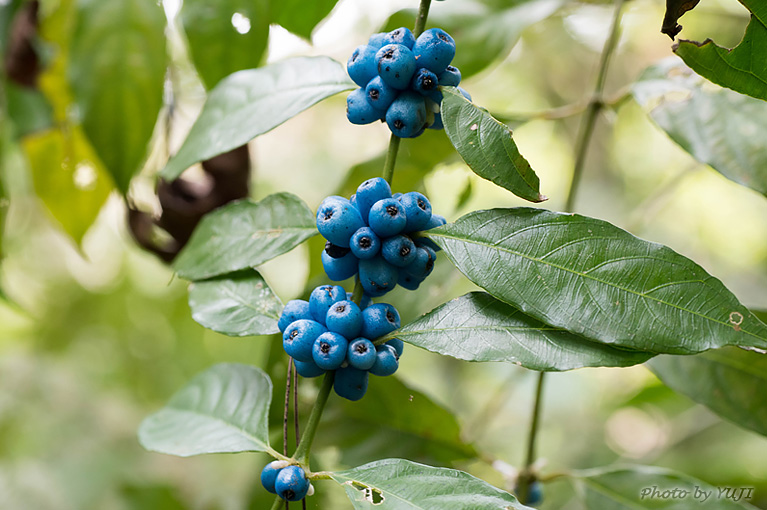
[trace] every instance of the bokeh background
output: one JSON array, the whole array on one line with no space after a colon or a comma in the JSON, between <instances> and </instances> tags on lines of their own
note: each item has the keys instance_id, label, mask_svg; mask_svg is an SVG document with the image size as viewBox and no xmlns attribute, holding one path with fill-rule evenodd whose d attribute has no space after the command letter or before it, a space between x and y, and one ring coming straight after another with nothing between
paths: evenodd
<instances>
[{"instance_id":1,"label":"bokeh background","mask_svg":"<svg viewBox=\"0 0 767 510\"><path fill-rule=\"evenodd\" d=\"M231 338L206 330L190 319L186 287L161 260L137 247L127 232L123 199L113 194L78 247L32 191L50 186L33 178L18 147L4 157L14 194L6 225L1 277L7 299L0 301L0 510L257 510L270 507L257 481L265 454L217 455L180 459L144 451L136 440L137 425L199 371L221 361L248 362L267 368L275 380L277 408L285 365L274 337ZM599 119L576 208L578 212L610 221L643 238L660 242L695 260L726 284L748 307L767 308L767 204L763 196L730 181L691 158L654 125L644 110L629 97L610 106ZM757 486L755 505L767 509L767 439L726 421L663 386L645 367L624 369L585 369L548 376L539 446L545 473L617 463L651 464L676 469L716 485ZM459 467L509 490L509 478L489 463L492 458L515 467L522 462L536 373L508 364L459 362L410 347L396 376L408 387L456 415L464 442L474 446L478 457L444 451L418 438L378 426L374 401L352 420L345 407L333 402L321 431L315 463L324 468L350 467L390 455L393 443L402 442L397 455ZM609 2L537 2L534 22L496 63L462 83L477 103L502 118L514 119L516 143L541 178L547 209L562 209L570 181L579 114L555 121L535 119L535 112L583 102L593 89L598 60L614 9ZM345 95L341 93L250 143L253 164L252 193L256 200L276 191L292 191L315 209L323 197L356 185L360 165L381 155L389 139L384 125L351 126L344 117ZM395 191L424 188L436 209L451 221L472 209L528 205L470 172L450 150L442 133L429 133L421 139L403 141L402 151L423 173L393 178ZM307 42L274 25L270 29L269 63L294 55L329 55L341 62L400 9L417 7L415 0L342 0ZM659 32L665 4L660 0L633 0L626 5L622 36L610 69L606 95L619 98L648 65L673 56L670 40ZM175 21L180 0L165 0L178 90L169 139L154 140L156 147L132 190L135 201L152 207L153 174L163 166L165 149L176 150L202 105L204 93L185 52L184 39ZM699 40L711 37L726 47L737 44L748 21L747 12L736 0L707 0L684 18L682 37ZM284 302L302 295L308 284L322 282L318 263L321 241L314 240L263 266L260 271ZM438 272L416 294L396 290L390 297L409 319L473 287L440 256ZM547 483L545 509L576 508L568 481ZM309 508L351 508L340 488L322 483ZM423 415L422 423L407 424L421 432L441 426ZM301 384L302 401L311 403L315 381ZM232 30L249 31L248 19L232 18ZM432 4L434 16L460 0ZM419 150L437 154L418 160ZM389 381L375 380L384 392ZM476 2L497 8L499 2Z\"/></svg>"}]
</instances>

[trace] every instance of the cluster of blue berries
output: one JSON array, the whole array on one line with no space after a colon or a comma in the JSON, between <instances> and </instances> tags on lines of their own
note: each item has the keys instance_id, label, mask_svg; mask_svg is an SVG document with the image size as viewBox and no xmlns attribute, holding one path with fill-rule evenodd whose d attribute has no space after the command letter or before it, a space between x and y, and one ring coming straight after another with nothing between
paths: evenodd
<instances>
[{"instance_id":1,"label":"cluster of blue berries","mask_svg":"<svg viewBox=\"0 0 767 510\"><path fill-rule=\"evenodd\" d=\"M393 339L376 346L373 341L400 328L400 317L396 309L390 304L370 304L370 298L363 299L362 306L356 304L342 286L325 285L314 288L308 301L294 300L287 303L278 322L279 329L283 332L283 348L294 360L297 373L308 378L320 376L327 371L335 370L334 389L339 396L354 401L361 399L367 391L369 373L379 376L388 376L396 372L404 346L401 340Z\"/></svg>"},{"instance_id":2,"label":"cluster of blue berries","mask_svg":"<svg viewBox=\"0 0 767 510\"><path fill-rule=\"evenodd\" d=\"M362 183L350 200L339 196L328 197L321 203L316 216L318 230L327 241L322 257L323 266L328 277L334 281L342 281L358 274L365 294L371 297L383 296L398 284L409 290L415 290L432 271L439 247L427 238L418 236L418 232L446 224L445 217L433 214L430 202L423 194L416 192L392 195L389 184L383 178L373 178Z\"/></svg>"},{"instance_id":3,"label":"cluster of blue berries","mask_svg":"<svg viewBox=\"0 0 767 510\"><path fill-rule=\"evenodd\" d=\"M265 489L271 493L276 494L284 500L289 501L300 501L313 492L311 484L307 478L303 469L299 466L295 465L291 465L286 461L282 461L276 460L265 466L261 473L261 482Z\"/></svg>"},{"instance_id":4,"label":"cluster of blue berries","mask_svg":"<svg viewBox=\"0 0 767 510\"><path fill-rule=\"evenodd\" d=\"M420 136L426 128L443 129L440 111L442 96L439 86L458 86L461 80L461 72L450 64L456 52L456 46L452 37L442 29L436 28L426 30L416 39L409 29L402 27L388 33L378 33L370 37L368 44L357 47L347 62L347 71L354 82L361 87L347 97L347 117L353 124L365 124L384 119L392 133L398 137L409 138ZM459 89L469 99L468 93Z\"/></svg>"}]
</instances>

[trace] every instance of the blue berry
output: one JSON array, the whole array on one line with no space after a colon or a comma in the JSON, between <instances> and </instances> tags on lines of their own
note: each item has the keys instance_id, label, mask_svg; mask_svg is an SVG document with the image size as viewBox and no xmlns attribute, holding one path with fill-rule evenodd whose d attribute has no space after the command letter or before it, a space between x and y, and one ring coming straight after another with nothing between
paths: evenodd
<instances>
[{"instance_id":1,"label":"blue berry","mask_svg":"<svg viewBox=\"0 0 767 510\"><path fill-rule=\"evenodd\" d=\"M368 383L368 372L366 371L357 369L351 366L347 366L336 370L334 382L334 389L337 395L352 401L360 400L366 394Z\"/></svg>"},{"instance_id":2,"label":"blue berry","mask_svg":"<svg viewBox=\"0 0 767 510\"><path fill-rule=\"evenodd\" d=\"M275 481L275 488L278 495L283 499L289 501L299 501L305 497L308 491L310 483L306 476L304 470L300 467L293 464L282 469L278 474Z\"/></svg>"},{"instance_id":3,"label":"blue berry","mask_svg":"<svg viewBox=\"0 0 767 510\"><path fill-rule=\"evenodd\" d=\"M457 87L460 83L462 78L460 70L456 67L448 65L445 71L438 76L439 85L444 86L453 86Z\"/></svg>"},{"instance_id":4,"label":"blue berry","mask_svg":"<svg viewBox=\"0 0 767 510\"><path fill-rule=\"evenodd\" d=\"M436 113L434 116L434 121L429 127L429 129L439 130L444 129L444 125L440 113Z\"/></svg>"},{"instance_id":5,"label":"blue berry","mask_svg":"<svg viewBox=\"0 0 767 510\"><path fill-rule=\"evenodd\" d=\"M398 357L401 357L404 350L404 342L398 338L394 338L386 342L386 344L392 346L395 350L397 353Z\"/></svg>"},{"instance_id":6,"label":"blue berry","mask_svg":"<svg viewBox=\"0 0 767 510\"><path fill-rule=\"evenodd\" d=\"M400 268L404 268L416 260L416 247L412 240L407 235L396 235L385 239L382 244L381 253L385 260L391 264Z\"/></svg>"},{"instance_id":7,"label":"blue berry","mask_svg":"<svg viewBox=\"0 0 767 510\"><path fill-rule=\"evenodd\" d=\"M321 259L325 272L330 280L335 281L343 281L357 274L358 270L358 259L350 250L345 256L338 258L333 258L324 250L321 255Z\"/></svg>"},{"instance_id":8,"label":"blue berry","mask_svg":"<svg viewBox=\"0 0 767 510\"><path fill-rule=\"evenodd\" d=\"M334 303L344 300L346 296L346 292L344 288L340 286L324 285L315 288L311 293L309 302L311 315L314 320L324 325L327 312Z\"/></svg>"},{"instance_id":9,"label":"blue berry","mask_svg":"<svg viewBox=\"0 0 767 510\"><path fill-rule=\"evenodd\" d=\"M279 471L285 467L286 461L279 461L275 460L266 465L263 469L260 476L261 482L264 488L269 492L276 495L275 482Z\"/></svg>"},{"instance_id":10,"label":"blue berry","mask_svg":"<svg viewBox=\"0 0 767 510\"><path fill-rule=\"evenodd\" d=\"M401 197L400 202L403 206L406 216L406 221L405 232L411 232L423 230L428 223L432 216L432 208L429 200L423 194L416 192L410 192L405 194Z\"/></svg>"},{"instance_id":11,"label":"blue berry","mask_svg":"<svg viewBox=\"0 0 767 510\"><path fill-rule=\"evenodd\" d=\"M299 361L312 361L312 348L316 338L328 330L321 324L312 320L301 319L292 323L288 326L283 334L283 348L288 355Z\"/></svg>"},{"instance_id":12,"label":"blue berry","mask_svg":"<svg viewBox=\"0 0 767 510\"><path fill-rule=\"evenodd\" d=\"M278 323L278 327L281 332L284 332L287 327L294 321L302 319L311 319L311 316L308 302L303 300L290 300L285 306L280 316Z\"/></svg>"},{"instance_id":13,"label":"blue berry","mask_svg":"<svg viewBox=\"0 0 767 510\"><path fill-rule=\"evenodd\" d=\"M338 333L348 339L356 338L360 334L362 327L362 312L359 306L351 300L343 300L332 305L327 312L326 319L326 325L329 331Z\"/></svg>"},{"instance_id":14,"label":"blue berry","mask_svg":"<svg viewBox=\"0 0 767 510\"><path fill-rule=\"evenodd\" d=\"M370 371L373 375L380 376L388 376L394 374L397 370L399 365L397 351L392 345L384 344L376 347L376 359L374 364Z\"/></svg>"},{"instance_id":15,"label":"blue berry","mask_svg":"<svg viewBox=\"0 0 767 510\"><path fill-rule=\"evenodd\" d=\"M366 294L372 297L379 297L384 295L395 287L398 279L398 272L397 268L388 263L379 255L371 259L360 260L359 267L359 274L360 282Z\"/></svg>"},{"instance_id":16,"label":"blue berry","mask_svg":"<svg viewBox=\"0 0 767 510\"><path fill-rule=\"evenodd\" d=\"M374 345L369 339L360 337L349 343L347 353L347 361L351 366L360 370L368 370L374 365L376 358L376 349Z\"/></svg>"},{"instance_id":17,"label":"blue berry","mask_svg":"<svg viewBox=\"0 0 767 510\"><path fill-rule=\"evenodd\" d=\"M328 240L325 245L324 251L329 257L334 258L342 258L350 252L350 249L338 246L333 244Z\"/></svg>"},{"instance_id":18,"label":"blue berry","mask_svg":"<svg viewBox=\"0 0 767 510\"><path fill-rule=\"evenodd\" d=\"M405 91L398 96L387 110L385 118L391 132L395 135L402 138L412 138L418 136L423 128L428 125L427 118L427 112L424 97L416 92L409 91Z\"/></svg>"},{"instance_id":19,"label":"blue berry","mask_svg":"<svg viewBox=\"0 0 767 510\"><path fill-rule=\"evenodd\" d=\"M376 256L379 252L381 247L381 243L380 239L370 227L364 227L357 230L352 236L350 243L352 253L359 259L370 259Z\"/></svg>"},{"instance_id":20,"label":"blue berry","mask_svg":"<svg viewBox=\"0 0 767 510\"><path fill-rule=\"evenodd\" d=\"M313 360L304 362L296 360L294 362L296 368L296 372L303 377L308 378L312 378L317 377L324 374L325 370L321 369Z\"/></svg>"},{"instance_id":21,"label":"blue berry","mask_svg":"<svg viewBox=\"0 0 767 510\"><path fill-rule=\"evenodd\" d=\"M316 217L317 228L322 236L333 244L345 248L349 248L349 240L354 232L365 225L356 207L353 206L350 201L342 197L334 196L326 198L320 205L317 212Z\"/></svg>"},{"instance_id":22,"label":"blue berry","mask_svg":"<svg viewBox=\"0 0 767 510\"><path fill-rule=\"evenodd\" d=\"M452 37L443 30L438 28L433 28L423 32L416 41L413 50L417 63L418 68L424 67L432 71L438 75L443 74L455 55L456 49L455 42Z\"/></svg>"},{"instance_id":23,"label":"blue berry","mask_svg":"<svg viewBox=\"0 0 767 510\"><path fill-rule=\"evenodd\" d=\"M407 47L407 48L412 50L415 43L415 37L409 29L405 27L401 27L392 31L385 35L383 39L385 44L399 44Z\"/></svg>"},{"instance_id":24,"label":"blue berry","mask_svg":"<svg viewBox=\"0 0 767 510\"><path fill-rule=\"evenodd\" d=\"M378 75L382 78L385 83L398 90L403 90L407 89L409 85L416 68L416 59L411 50L405 46L398 44L387 44L377 51L375 58L377 65Z\"/></svg>"},{"instance_id":25,"label":"blue berry","mask_svg":"<svg viewBox=\"0 0 767 510\"><path fill-rule=\"evenodd\" d=\"M392 197L391 189L389 183L383 178L377 177L366 180L358 186L355 196L358 209L362 218L367 220L371 207L380 200Z\"/></svg>"},{"instance_id":26,"label":"blue berry","mask_svg":"<svg viewBox=\"0 0 767 510\"><path fill-rule=\"evenodd\" d=\"M348 342L346 338L340 334L332 331L327 331L317 337L314 343L312 351L313 360L318 367L325 370L335 370L341 366L345 359L348 347Z\"/></svg>"},{"instance_id":27,"label":"blue berry","mask_svg":"<svg viewBox=\"0 0 767 510\"><path fill-rule=\"evenodd\" d=\"M429 96L437 87L440 84L436 74L425 68L418 68L414 75L411 82L411 89L425 96Z\"/></svg>"},{"instance_id":28,"label":"blue berry","mask_svg":"<svg viewBox=\"0 0 767 510\"><path fill-rule=\"evenodd\" d=\"M368 43L368 45L376 50L376 51L388 43L385 42L385 38L389 34L385 32L380 32L382 33L377 33L370 36Z\"/></svg>"},{"instance_id":29,"label":"blue berry","mask_svg":"<svg viewBox=\"0 0 767 510\"><path fill-rule=\"evenodd\" d=\"M400 272L397 283L400 286L408 290L416 291L424 279L416 277L416 276L402 272Z\"/></svg>"},{"instance_id":30,"label":"blue berry","mask_svg":"<svg viewBox=\"0 0 767 510\"><path fill-rule=\"evenodd\" d=\"M543 487L540 481L536 480L528 486L528 493L525 501L519 501L526 505L534 507L539 505L543 500ZM514 493L518 495L519 489L518 485L514 487Z\"/></svg>"},{"instance_id":31,"label":"blue berry","mask_svg":"<svg viewBox=\"0 0 767 510\"><path fill-rule=\"evenodd\" d=\"M432 214L430 219L425 226L423 230L429 230L446 224L447 222L443 216L435 214Z\"/></svg>"},{"instance_id":32,"label":"blue berry","mask_svg":"<svg viewBox=\"0 0 767 510\"><path fill-rule=\"evenodd\" d=\"M404 268L402 269L401 274L412 276L417 279L423 280L430 275L434 268L434 264L436 260L436 253L428 246L416 247L416 255L414 261Z\"/></svg>"},{"instance_id":33,"label":"blue berry","mask_svg":"<svg viewBox=\"0 0 767 510\"><path fill-rule=\"evenodd\" d=\"M356 84L364 88L371 79L377 75L377 63L376 54L379 49L368 45L362 45L357 47L347 61L347 71L349 75Z\"/></svg>"},{"instance_id":34,"label":"blue berry","mask_svg":"<svg viewBox=\"0 0 767 510\"><path fill-rule=\"evenodd\" d=\"M375 76L367 85L365 89L366 99L370 105L380 112L385 112L396 98L399 93L399 91L388 85L382 80L380 76Z\"/></svg>"},{"instance_id":35,"label":"blue berry","mask_svg":"<svg viewBox=\"0 0 767 510\"><path fill-rule=\"evenodd\" d=\"M382 303L378 303L370 306L362 311L363 321L362 336L374 340L388 334L399 328L401 324L399 314L395 307L390 304Z\"/></svg>"},{"instance_id":36,"label":"blue berry","mask_svg":"<svg viewBox=\"0 0 767 510\"><path fill-rule=\"evenodd\" d=\"M472 101L472 98L470 94L464 89L460 87L457 87L457 89L468 101Z\"/></svg>"},{"instance_id":37,"label":"blue berry","mask_svg":"<svg viewBox=\"0 0 767 510\"><path fill-rule=\"evenodd\" d=\"M358 125L363 125L371 123L384 118L384 113L380 110L373 106L369 100L365 89L361 88L350 93L347 97L347 119L352 123Z\"/></svg>"},{"instance_id":38,"label":"blue berry","mask_svg":"<svg viewBox=\"0 0 767 510\"><path fill-rule=\"evenodd\" d=\"M378 201L372 206L368 215L368 224L373 231L381 238L389 237L400 233L404 230L407 221L404 208L400 202L393 198L389 198Z\"/></svg>"}]
</instances>

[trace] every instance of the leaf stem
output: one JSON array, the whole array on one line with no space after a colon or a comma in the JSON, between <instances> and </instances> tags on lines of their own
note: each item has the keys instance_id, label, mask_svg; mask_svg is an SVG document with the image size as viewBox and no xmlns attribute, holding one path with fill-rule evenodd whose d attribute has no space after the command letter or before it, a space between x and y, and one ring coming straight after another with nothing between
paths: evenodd
<instances>
[{"instance_id":1,"label":"leaf stem","mask_svg":"<svg viewBox=\"0 0 767 510\"><path fill-rule=\"evenodd\" d=\"M391 185L393 177L395 164L401 139L392 133L390 140L383 170L383 178Z\"/></svg>"},{"instance_id":2,"label":"leaf stem","mask_svg":"<svg viewBox=\"0 0 767 510\"><path fill-rule=\"evenodd\" d=\"M572 180L565 207L565 212L573 212L574 204L584 167L590 141L593 134L597 118L604 106L603 93L611 56L616 48L620 37L620 22L622 17L625 0L617 0L609 36L602 51L596 85L584 117L581 124L575 150L576 158Z\"/></svg>"},{"instance_id":3,"label":"leaf stem","mask_svg":"<svg viewBox=\"0 0 767 510\"><path fill-rule=\"evenodd\" d=\"M272 506L271 510L280 510L280 509L283 505L283 500L278 496L276 496L275 500Z\"/></svg>"},{"instance_id":4,"label":"leaf stem","mask_svg":"<svg viewBox=\"0 0 767 510\"><path fill-rule=\"evenodd\" d=\"M415 25L413 33L416 38L424 31L430 7L431 0L421 0L418 13L416 19Z\"/></svg>"},{"instance_id":5,"label":"leaf stem","mask_svg":"<svg viewBox=\"0 0 767 510\"><path fill-rule=\"evenodd\" d=\"M533 410L528 439L526 458L524 468L519 474L517 488L517 496L522 503L526 505L530 485L536 480L536 476L532 471L532 466L536 459L535 448L537 434L539 427L542 402L543 389L546 372L540 372L538 379Z\"/></svg>"},{"instance_id":6,"label":"leaf stem","mask_svg":"<svg viewBox=\"0 0 767 510\"><path fill-rule=\"evenodd\" d=\"M293 458L301 465L306 465L311 448L319 423L321 417L333 386L335 371L330 371L325 374L324 379L315 403L310 415L305 429Z\"/></svg>"}]
</instances>

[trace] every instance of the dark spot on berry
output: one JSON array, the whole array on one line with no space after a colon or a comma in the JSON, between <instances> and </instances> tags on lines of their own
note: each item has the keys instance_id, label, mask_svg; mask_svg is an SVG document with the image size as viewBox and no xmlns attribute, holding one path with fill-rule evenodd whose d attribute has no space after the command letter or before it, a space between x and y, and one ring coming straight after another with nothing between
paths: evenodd
<instances>
[{"instance_id":1,"label":"dark spot on berry","mask_svg":"<svg viewBox=\"0 0 767 510\"><path fill-rule=\"evenodd\" d=\"M457 71L457 68L451 65L448 65L446 69L446 71L453 72Z\"/></svg>"},{"instance_id":2,"label":"dark spot on berry","mask_svg":"<svg viewBox=\"0 0 767 510\"><path fill-rule=\"evenodd\" d=\"M392 32L392 35L395 40L397 39L401 39L403 37L403 33L402 29L396 29L396 30Z\"/></svg>"},{"instance_id":3,"label":"dark spot on berry","mask_svg":"<svg viewBox=\"0 0 767 510\"><path fill-rule=\"evenodd\" d=\"M328 296L331 297L332 297L332 293L333 289L332 286L328 285L326 286L324 286L323 289Z\"/></svg>"},{"instance_id":4,"label":"dark spot on berry","mask_svg":"<svg viewBox=\"0 0 767 510\"><path fill-rule=\"evenodd\" d=\"M395 50L394 48L390 48L382 55L381 59L391 59L393 56L395 52Z\"/></svg>"},{"instance_id":5,"label":"dark spot on berry","mask_svg":"<svg viewBox=\"0 0 767 510\"><path fill-rule=\"evenodd\" d=\"M329 343L325 342L321 342L320 345L320 349L321 353L326 354L328 354L330 351L331 347Z\"/></svg>"},{"instance_id":6,"label":"dark spot on berry","mask_svg":"<svg viewBox=\"0 0 767 510\"><path fill-rule=\"evenodd\" d=\"M386 317L387 321L393 324L394 322L395 324L395 317L392 311L390 309L388 312L387 310Z\"/></svg>"},{"instance_id":7,"label":"dark spot on berry","mask_svg":"<svg viewBox=\"0 0 767 510\"><path fill-rule=\"evenodd\" d=\"M335 259L342 258L350 252L350 248L344 248L333 244L329 241L327 241L325 247L325 251L330 257Z\"/></svg>"},{"instance_id":8,"label":"dark spot on berry","mask_svg":"<svg viewBox=\"0 0 767 510\"><path fill-rule=\"evenodd\" d=\"M385 70L386 72L390 72L391 69L390 66L386 66Z\"/></svg>"},{"instance_id":9,"label":"dark spot on berry","mask_svg":"<svg viewBox=\"0 0 767 510\"><path fill-rule=\"evenodd\" d=\"M426 204L422 199L418 199L417 204L418 207L422 210L426 211L427 209Z\"/></svg>"},{"instance_id":10,"label":"dark spot on berry","mask_svg":"<svg viewBox=\"0 0 767 510\"><path fill-rule=\"evenodd\" d=\"M399 78L400 76L400 74L399 73L395 73L395 78Z\"/></svg>"},{"instance_id":11,"label":"dark spot on berry","mask_svg":"<svg viewBox=\"0 0 767 510\"><path fill-rule=\"evenodd\" d=\"M346 309L346 305L344 304L338 304L335 308L335 312L338 313L343 313Z\"/></svg>"},{"instance_id":12,"label":"dark spot on berry","mask_svg":"<svg viewBox=\"0 0 767 510\"><path fill-rule=\"evenodd\" d=\"M287 500L288 501L293 500L295 497L295 493L292 489L288 489L282 492L283 499Z\"/></svg>"},{"instance_id":13,"label":"dark spot on berry","mask_svg":"<svg viewBox=\"0 0 767 510\"><path fill-rule=\"evenodd\" d=\"M398 208L394 205L390 205L386 207L386 212L392 217L398 216L399 212ZM395 127L397 127L396 124L395 122Z\"/></svg>"},{"instance_id":14,"label":"dark spot on berry","mask_svg":"<svg viewBox=\"0 0 767 510\"><path fill-rule=\"evenodd\" d=\"M299 332L297 329L293 329L288 337L292 340L296 338L299 334Z\"/></svg>"},{"instance_id":15,"label":"dark spot on berry","mask_svg":"<svg viewBox=\"0 0 767 510\"><path fill-rule=\"evenodd\" d=\"M422 81L422 88L425 90L429 90L433 89L436 85L437 84L435 80L429 76L426 76Z\"/></svg>"},{"instance_id":16,"label":"dark spot on berry","mask_svg":"<svg viewBox=\"0 0 767 510\"><path fill-rule=\"evenodd\" d=\"M411 248L410 247L406 245L401 248L399 253L402 258L406 257L410 254L411 250Z\"/></svg>"},{"instance_id":17,"label":"dark spot on berry","mask_svg":"<svg viewBox=\"0 0 767 510\"><path fill-rule=\"evenodd\" d=\"M333 217L334 213L333 209L326 209L325 213L324 214L324 218L326 221L331 219Z\"/></svg>"},{"instance_id":18,"label":"dark spot on berry","mask_svg":"<svg viewBox=\"0 0 767 510\"><path fill-rule=\"evenodd\" d=\"M372 245L372 240L370 237L364 236L366 237L363 237L359 240L359 244L361 248L366 249L370 248Z\"/></svg>"},{"instance_id":19,"label":"dark spot on berry","mask_svg":"<svg viewBox=\"0 0 767 510\"><path fill-rule=\"evenodd\" d=\"M369 95L370 99L374 101L377 101L380 97L379 91L375 89L371 89L368 95Z\"/></svg>"},{"instance_id":20,"label":"dark spot on berry","mask_svg":"<svg viewBox=\"0 0 767 510\"><path fill-rule=\"evenodd\" d=\"M399 130L404 128L405 126L404 122L402 120L398 119L394 121L394 127Z\"/></svg>"},{"instance_id":21,"label":"dark spot on berry","mask_svg":"<svg viewBox=\"0 0 767 510\"><path fill-rule=\"evenodd\" d=\"M431 271L434 265L434 261L433 261L430 256L426 264L426 269L427 271Z\"/></svg>"},{"instance_id":22,"label":"dark spot on berry","mask_svg":"<svg viewBox=\"0 0 767 510\"><path fill-rule=\"evenodd\" d=\"M359 50L355 50L353 53L352 58L352 62L355 62L359 56L360 53Z\"/></svg>"},{"instance_id":23,"label":"dark spot on berry","mask_svg":"<svg viewBox=\"0 0 767 510\"><path fill-rule=\"evenodd\" d=\"M449 42L449 40L445 34L441 33L439 33L438 36L438 38L446 42Z\"/></svg>"},{"instance_id":24,"label":"dark spot on berry","mask_svg":"<svg viewBox=\"0 0 767 510\"><path fill-rule=\"evenodd\" d=\"M360 354L364 354L369 351L368 350L367 345L361 342L356 345L355 350L355 351Z\"/></svg>"}]
</instances>

